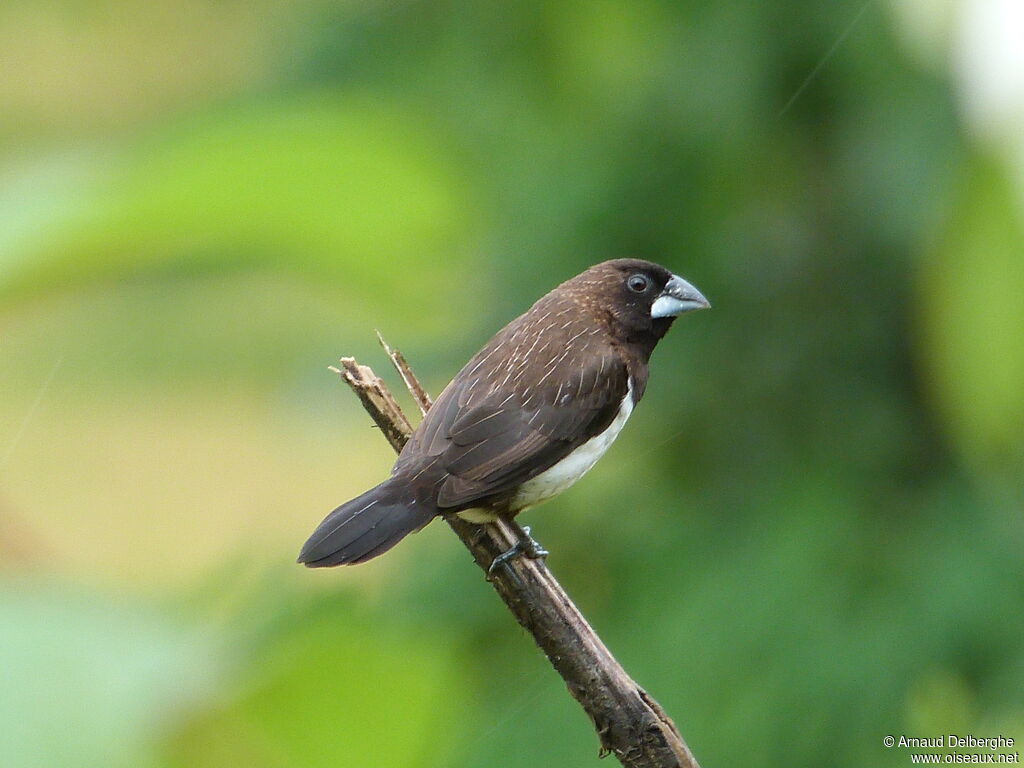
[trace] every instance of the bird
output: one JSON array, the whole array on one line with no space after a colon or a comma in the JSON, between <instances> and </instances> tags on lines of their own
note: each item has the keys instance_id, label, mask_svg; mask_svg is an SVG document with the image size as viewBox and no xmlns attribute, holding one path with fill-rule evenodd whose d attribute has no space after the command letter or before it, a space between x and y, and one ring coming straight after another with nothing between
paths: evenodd
<instances>
[{"instance_id":1,"label":"bird","mask_svg":"<svg viewBox=\"0 0 1024 768\"><path fill-rule=\"evenodd\" d=\"M454 514L472 523L488 523L500 517L508 519L566 490L594 466L618 435L647 388L650 354L680 314L711 307L707 299L689 282L660 265L639 258L602 261L556 287L499 331L455 376L438 397L400 453L387 480L333 510L314 531L302 548L297 562L313 568L363 563L382 554L438 516ZM547 554L526 530L528 539L496 558L491 568L521 553L535 558Z\"/></svg>"}]
</instances>

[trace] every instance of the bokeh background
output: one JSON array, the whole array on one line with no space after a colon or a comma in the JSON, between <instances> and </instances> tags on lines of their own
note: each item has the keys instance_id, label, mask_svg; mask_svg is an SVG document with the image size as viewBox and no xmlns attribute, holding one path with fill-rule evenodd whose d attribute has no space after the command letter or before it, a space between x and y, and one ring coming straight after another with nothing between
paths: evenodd
<instances>
[{"instance_id":1,"label":"bokeh background","mask_svg":"<svg viewBox=\"0 0 1024 768\"><path fill-rule=\"evenodd\" d=\"M344 354L387 370L373 333L379 327L435 392L492 333L554 285L599 260L628 254L656 259L694 281L715 308L681 320L656 352L648 395L608 457L570 493L527 515L555 570L625 666L672 714L704 766L907 766L908 751L882 747L885 734L1024 736L1024 9L1018 0L717 0L713 2L329 2L322 0L6 0L0 11L0 765L21 768L596 766L598 745L588 721L445 526L434 525L365 567L313 573L293 564L300 543L328 510L386 476L393 456L352 396L326 367Z\"/></svg>"}]
</instances>

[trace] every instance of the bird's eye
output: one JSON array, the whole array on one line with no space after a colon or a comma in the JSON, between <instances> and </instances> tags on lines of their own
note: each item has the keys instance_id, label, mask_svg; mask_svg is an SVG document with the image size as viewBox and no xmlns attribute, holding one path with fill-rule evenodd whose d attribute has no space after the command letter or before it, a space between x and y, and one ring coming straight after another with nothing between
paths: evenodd
<instances>
[{"instance_id":1,"label":"bird's eye","mask_svg":"<svg viewBox=\"0 0 1024 768\"><path fill-rule=\"evenodd\" d=\"M630 276L627 282L629 289L637 293L642 293L648 289L649 281L647 277L641 274L635 274Z\"/></svg>"}]
</instances>

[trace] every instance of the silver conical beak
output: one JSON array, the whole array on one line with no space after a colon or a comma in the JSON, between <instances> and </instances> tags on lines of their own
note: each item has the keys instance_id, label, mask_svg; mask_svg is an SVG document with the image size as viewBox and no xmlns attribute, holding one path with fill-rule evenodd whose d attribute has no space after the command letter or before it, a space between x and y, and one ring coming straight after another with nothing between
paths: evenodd
<instances>
[{"instance_id":1,"label":"silver conical beak","mask_svg":"<svg viewBox=\"0 0 1024 768\"><path fill-rule=\"evenodd\" d=\"M710 303L693 285L678 275L673 275L659 296L654 302L651 309L651 318L658 318L674 317L686 312L703 309L710 308Z\"/></svg>"}]
</instances>

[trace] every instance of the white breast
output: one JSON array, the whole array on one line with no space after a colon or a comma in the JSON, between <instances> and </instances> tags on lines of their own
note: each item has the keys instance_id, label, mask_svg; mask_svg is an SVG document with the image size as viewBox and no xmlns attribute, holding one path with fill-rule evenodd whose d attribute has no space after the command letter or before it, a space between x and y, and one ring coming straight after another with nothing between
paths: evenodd
<instances>
[{"instance_id":1,"label":"white breast","mask_svg":"<svg viewBox=\"0 0 1024 768\"><path fill-rule=\"evenodd\" d=\"M631 380L626 394L613 421L601 434L597 435L578 447L566 457L550 468L520 486L510 505L513 510L520 510L550 498L567 489L593 467L614 441L630 416L634 405Z\"/></svg>"}]
</instances>

